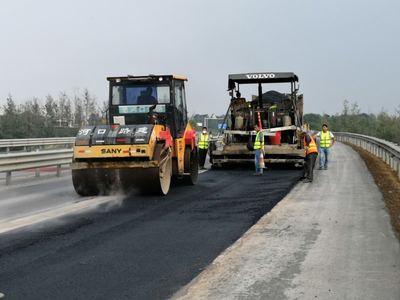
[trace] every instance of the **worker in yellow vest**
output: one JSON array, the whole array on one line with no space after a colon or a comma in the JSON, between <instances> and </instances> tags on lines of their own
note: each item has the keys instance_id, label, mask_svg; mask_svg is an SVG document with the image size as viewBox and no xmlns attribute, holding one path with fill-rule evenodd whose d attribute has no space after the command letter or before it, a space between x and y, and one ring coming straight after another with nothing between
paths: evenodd
<instances>
[{"instance_id":1,"label":"worker in yellow vest","mask_svg":"<svg viewBox=\"0 0 400 300\"><path fill-rule=\"evenodd\" d=\"M311 135L308 134L307 131L302 131L303 143L306 154L306 157L303 172L303 176L301 179L306 183L311 183L313 180L313 171L318 154L318 150L317 145Z\"/></svg>"},{"instance_id":2,"label":"worker in yellow vest","mask_svg":"<svg viewBox=\"0 0 400 300\"><path fill-rule=\"evenodd\" d=\"M257 132L254 144L255 156L255 170L256 172L252 175L258 176L262 176L263 174L263 170L259 165L260 161L261 153L264 153L264 138L263 133L259 130L261 129L258 124L255 124L254 126L254 130Z\"/></svg>"},{"instance_id":3,"label":"worker in yellow vest","mask_svg":"<svg viewBox=\"0 0 400 300\"><path fill-rule=\"evenodd\" d=\"M206 169L204 166L208 150L209 146L209 141L210 137L208 133L207 132L207 127L203 127L201 132L198 138L199 158L199 165L200 169Z\"/></svg>"},{"instance_id":4,"label":"worker in yellow vest","mask_svg":"<svg viewBox=\"0 0 400 300\"><path fill-rule=\"evenodd\" d=\"M321 169L327 170L328 168L330 152L331 147L333 146L336 141L336 139L333 134L332 132L328 131L328 126L324 123L322 127L322 132L319 132L313 136L314 139L318 137L320 137L320 151L319 170L323 170Z\"/></svg>"}]
</instances>

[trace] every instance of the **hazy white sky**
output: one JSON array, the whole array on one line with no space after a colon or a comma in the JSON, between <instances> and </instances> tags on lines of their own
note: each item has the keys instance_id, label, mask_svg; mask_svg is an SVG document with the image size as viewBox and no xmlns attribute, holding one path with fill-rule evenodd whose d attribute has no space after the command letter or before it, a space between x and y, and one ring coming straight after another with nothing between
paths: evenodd
<instances>
[{"instance_id":1,"label":"hazy white sky","mask_svg":"<svg viewBox=\"0 0 400 300\"><path fill-rule=\"evenodd\" d=\"M43 100L48 93L57 98L60 91L64 91L71 95L75 88L88 88L100 102L108 98L108 87L107 76L155 74L173 74L187 77L187 96L189 113L225 113L229 102L227 87L227 74L253 72L295 72L300 78L300 93L304 94L306 113L341 113L345 99L352 103L357 102L363 112L378 113L383 107L390 115L400 108L400 97L397 74L400 69L400 25L399 20L400 0L340 0L332 1L310 0L295 1L257 0L203 0L199 1L165 0L70 0L66 1L36 0L1 0L0 6L1 55L0 60L0 105L5 104L9 93L18 104L35 96ZM290 86L280 85L282 92L287 92ZM250 98L251 92L243 95Z\"/></svg>"}]
</instances>

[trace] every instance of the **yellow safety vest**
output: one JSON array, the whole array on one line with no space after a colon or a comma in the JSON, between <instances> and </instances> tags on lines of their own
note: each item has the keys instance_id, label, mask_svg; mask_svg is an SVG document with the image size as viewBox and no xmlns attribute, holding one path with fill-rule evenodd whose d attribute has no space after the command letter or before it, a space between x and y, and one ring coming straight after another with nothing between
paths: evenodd
<instances>
[{"instance_id":1,"label":"yellow safety vest","mask_svg":"<svg viewBox=\"0 0 400 300\"><path fill-rule=\"evenodd\" d=\"M201 149L208 149L209 145L208 140L209 142L209 136L208 134L204 135L201 132L200 136L200 140L198 144L198 147Z\"/></svg>"},{"instance_id":2,"label":"yellow safety vest","mask_svg":"<svg viewBox=\"0 0 400 300\"><path fill-rule=\"evenodd\" d=\"M309 155L311 153L318 153L318 149L316 144L313 138L310 135L311 140L309 144L308 149L305 149L306 153L306 155ZM303 142L304 148L306 144L306 140L304 136L303 141Z\"/></svg>"},{"instance_id":3,"label":"yellow safety vest","mask_svg":"<svg viewBox=\"0 0 400 300\"><path fill-rule=\"evenodd\" d=\"M256 136L255 142L254 144L254 148L255 150L260 149L261 149L261 145L262 143L260 141L259 137L260 131L259 131Z\"/></svg>"},{"instance_id":4,"label":"yellow safety vest","mask_svg":"<svg viewBox=\"0 0 400 300\"><path fill-rule=\"evenodd\" d=\"M330 147L331 143L330 133L328 130L325 134L322 130L321 133L321 139L320 144L321 148L323 148Z\"/></svg>"}]
</instances>

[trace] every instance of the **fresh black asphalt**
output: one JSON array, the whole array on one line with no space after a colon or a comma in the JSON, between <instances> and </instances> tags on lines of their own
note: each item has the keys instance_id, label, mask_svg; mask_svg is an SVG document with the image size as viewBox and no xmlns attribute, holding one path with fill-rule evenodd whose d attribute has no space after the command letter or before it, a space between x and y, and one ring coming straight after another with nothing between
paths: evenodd
<instances>
[{"instance_id":1,"label":"fresh black asphalt","mask_svg":"<svg viewBox=\"0 0 400 300\"><path fill-rule=\"evenodd\" d=\"M292 188L297 183L301 170L267 170L262 177L252 176L253 170L213 170L199 175L199 183L194 186L174 185L167 196L157 197L134 194L126 197L119 205L105 205L84 213L76 214L32 227L5 233L0 236L0 292L4 294L6 300L103 299L166 299L187 284L203 270L223 251L238 239L263 215L272 209Z\"/></svg>"}]
</instances>

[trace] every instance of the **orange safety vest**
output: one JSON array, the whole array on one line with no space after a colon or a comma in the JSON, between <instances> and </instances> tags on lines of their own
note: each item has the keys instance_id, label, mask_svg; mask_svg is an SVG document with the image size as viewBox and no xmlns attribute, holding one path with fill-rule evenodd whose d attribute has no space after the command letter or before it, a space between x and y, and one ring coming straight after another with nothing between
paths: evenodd
<instances>
[{"instance_id":1,"label":"orange safety vest","mask_svg":"<svg viewBox=\"0 0 400 300\"><path fill-rule=\"evenodd\" d=\"M311 141L309 144L308 149L305 149L306 153L306 155L308 155L315 152L318 153L318 149L316 144L313 138L310 135ZM306 144L306 140L304 136L303 141L303 145L305 146Z\"/></svg>"}]
</instances>

